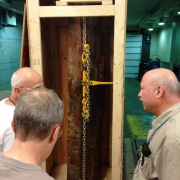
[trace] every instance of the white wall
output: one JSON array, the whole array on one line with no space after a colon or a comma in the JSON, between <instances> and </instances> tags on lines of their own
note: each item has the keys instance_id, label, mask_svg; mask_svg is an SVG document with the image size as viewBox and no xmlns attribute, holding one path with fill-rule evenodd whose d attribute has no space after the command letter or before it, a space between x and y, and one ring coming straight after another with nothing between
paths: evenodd
<instances>
[{"instance_id":1,"label":"white wall","mask_svg":"<svg viewBox=\"0 0 180 180\"><path fill-rule=\"evenodd\" d=\"M176 53L174 63L178 65L180 65L180 20L177 20L177 25L176 40L176 45L175 43L176 47L175 45Z\"/></svg>"},{"instance_id":2,"label":"white wall","mask_svg":"<svg viewBox=\"0 0 180 180\"><path fill-rule=\"evenodd\" d=\"M150 55L150 59L154 59L153 58L154 55L158 55L158 44L159 32L152 32L151 35L151 42Z\"/></svg>"},{"instance_id":3,"label":"white wall","mask_svg":"<svg viewBox=\"0 0 180 180\"><path fill-rule=\"evenodd\" d=\"M152 32L151 35L152 36L151 43L150 54L150 58L154 57L153 56L153 55L157 55L160 59L162 61L164 61L160 63L164 66L163 67L169 68L169 62L174 63L172 64L180 66L180 19L175 20L173 21L177 23L177 27L175 33L175 42L172 42L172 27L173 19L170 19L169 22L168 21L164 27L163 25L159 32ZM172 54L170 53L175 53L173 57L173 59L170 59ZM173 49L171 49L172 44L175 48Z\"/></svg>"},{"instance_id":4,"label":"white wall","mask_svg":"<svg viewBox=\"0 0 180 180\"><path fill-rule=\"evenodd\" d=\"M162 27L162 28L159 33L158 44L158 55L161 61L164 61L169 62L170 60L171 45L172 31L172 23L173 22L169 23Z\"/></svg>"}]
</instances>

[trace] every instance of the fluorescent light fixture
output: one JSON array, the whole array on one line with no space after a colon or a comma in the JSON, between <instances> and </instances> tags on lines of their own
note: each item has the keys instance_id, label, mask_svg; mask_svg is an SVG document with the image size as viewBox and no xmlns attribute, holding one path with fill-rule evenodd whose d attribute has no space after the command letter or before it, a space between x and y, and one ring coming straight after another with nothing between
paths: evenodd
<instances>
[{"instance_id":1,"label":"fluorescent light fixture","mask_svg":"<svg viewBox=\"0 0 180 180\"><path fill-rule=\"evenodd\" d=\"M164 25L165 24L163 20L163 18L160 18L158 25Z\"/></svg>"}]
</instances>

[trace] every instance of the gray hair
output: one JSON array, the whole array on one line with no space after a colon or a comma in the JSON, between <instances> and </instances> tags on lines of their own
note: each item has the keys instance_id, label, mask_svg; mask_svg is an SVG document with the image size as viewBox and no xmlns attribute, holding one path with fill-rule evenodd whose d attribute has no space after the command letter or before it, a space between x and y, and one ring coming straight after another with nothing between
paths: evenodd
<instances>
[{"instance_id":1,"label":"gray hair","mask_svg":"<svg viewBox=\"0 0 180 180\"><path fill-rule=\"evenodd\" d=\"M33 140L38 140L40 141L44 139L49 135L52 128L56 125L61 125L63 117L64 111L64 107L63 103L56 93L51 90L44 88L35 88L35 89L28 91L21 96L18 100L15 107L14 114L14 129L16 138L18 136L22 141L26 141L30 139Z\"/></svg>"},{"instance_id":2,"label":"gray hair","mask_svg":"<svg viewBox=\"0 0 180 180\"><path fill-rule=\"evenodd\" d=\"M167 79L166 84L167 89L172 93L179 94L180 96L180 84L177 80L177 82L173 81L175 82L171 81L171 79Z\"/></svg>"},{"instance_id":3,"label":"gray hair","mask_svg":"<svg viewBox=\"0 0 180 180\"><path fill-rule=\"evenodd\" d=\"M13 74L11 80L11 87L12 91L14 91L14 87L17 86L22 83L25 79L25 77L21 75L14 73Z\"/></svg>"},{"instance_id":4,"label":"gray hair","mask_svg":"<svg viewBox=\"0 0 180 180\"><path fill-rule=\"evenodd\" d=\"M161 85L165 87L170 93L175 94L179 94L180 96L180 84L174 74L170 73L172 74L166 73L168 74L159 74L157 78L157 76L153 76L152 81L153 84L156 85Z\"/></svg>"}]
</instances>

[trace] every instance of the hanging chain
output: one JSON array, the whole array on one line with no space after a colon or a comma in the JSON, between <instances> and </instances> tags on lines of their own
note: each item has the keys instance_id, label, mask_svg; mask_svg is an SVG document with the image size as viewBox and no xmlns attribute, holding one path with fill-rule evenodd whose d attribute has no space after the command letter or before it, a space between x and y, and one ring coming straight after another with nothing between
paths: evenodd
<instances>
[{"instance_id":1,"label":"hanging chain","mask_svg":"<svg viewBox=\"0 0 180 180\"><path fill-rule=\"evenodd\" d=\"M83 180L87 179L86 178L86 124L89 120L90 112L90 76L90 47L87 43L86 45L86 17L83 17L83 52L82 56L83 70L83 79L87 85L83 86L83 101L82 99L83 107L83 114L82 112L83 120L83 159L82 176Z\"/></svg>"},{"instance_id":2,"label":"hanging chain","mask_svg":"<svg viewBox=\"0 0 180 180\"><path fill-rule=\"evenodd\" d=\"M83 47L86 43L86 17L83 17Z\"/></svg>"}]
</instances>

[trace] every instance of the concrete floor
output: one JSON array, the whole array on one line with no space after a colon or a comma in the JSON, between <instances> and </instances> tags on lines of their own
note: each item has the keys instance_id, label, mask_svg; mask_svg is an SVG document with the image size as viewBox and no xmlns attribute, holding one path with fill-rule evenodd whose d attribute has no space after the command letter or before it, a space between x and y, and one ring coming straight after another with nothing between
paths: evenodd
<instances>
[{"instance_id":1,"label":"concrete floor","mask_svg":"<svg viewBox=\"0 0 180 180\"><path fill-rule=\"evenodd\" d=\"M133 178L133 174L136 164L138 160L137 150L142 144L146 139L148 131L151 127L151 122L154 117L154 115L144 110L143 109L142 104L138 97L138 95L140 88L140 83L141 82L136 79L132 78L126 78L125 81L125 93L124 114L124 164L124 176L123 180L130 180Z\"/></svg>"}]
</instances>

